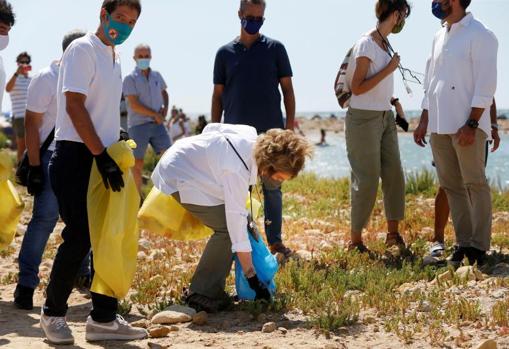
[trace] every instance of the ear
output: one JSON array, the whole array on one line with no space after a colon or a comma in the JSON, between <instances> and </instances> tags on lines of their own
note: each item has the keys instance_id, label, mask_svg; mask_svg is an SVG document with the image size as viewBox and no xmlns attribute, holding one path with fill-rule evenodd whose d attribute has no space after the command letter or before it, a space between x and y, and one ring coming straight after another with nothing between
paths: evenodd
<instances>
[{"instance_id":1,"label":"ear","mask_svg":"<svg viewBox=\"0 0 509 349\"><path fill-rule=\"evenodd\" d=\"M100 14L100 18L101 22L105 22L107 19L107 12L105 8L102 8Z\"/></svg>"},{"instance_id":2,"label":"ear","mask_svg":"<svg viewBox=\"0 0 509 349\"><path fill-rule=\"evenodd\" d=\"M242 19L243 16L241 10L240 11L239 9L238 14L239 19Z\"/></svg>"}]
</instances>

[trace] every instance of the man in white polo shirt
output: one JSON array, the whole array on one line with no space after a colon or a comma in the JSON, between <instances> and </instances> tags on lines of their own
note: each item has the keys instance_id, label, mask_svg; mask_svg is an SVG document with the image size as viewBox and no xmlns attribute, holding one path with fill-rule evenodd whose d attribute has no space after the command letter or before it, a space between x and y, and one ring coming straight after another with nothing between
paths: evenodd
<instances>
[{"instance_id":1,"label":"man in white polo shirt","mask_svg":"<svg viewBox=\"0 0 509 349\"><path fill-rule=\"evenodd\" d=\"M54 344L74 343L73 335L66 322L67 301L82 260L91 247L87 210L87 193L91 169L94 159L106 187L117 192L123 189L122 171L106 151L107 147L118 141L120 132L119 104L121 99L122 83L120 61L115 48L128 38L141 12L140 0L104 0L100 14L100 25L96 33L90 33L72 43L65 52L61 62L57 92L56 147L49 165L50 180L59 205L60 216L66 225L62 233L63 243L59 246L46 292L47 296L41 315L41 326L48 340ZM92 310L86 324L86 340L131 340L144 338L147 334L145 330L132 327L117 314L118 300L114 298L92 292Z\"/></svg>"},{"instance_id":2,"label":"man in white polo shirt","mask_svg":"<svg viewBox=\"0 0 509 349\"><path fill-rule=\"evenodd\" d=\"M486 251L490 249L492 214L491 194L485 171L486 141L491 136L490 109L493 102L497 81L497 59L498 43L494 34L490 31L470 13L465 12L472 0L433 0L432 5L432 13L443 22L443 28L435 35L428 72L426 77L427 87L423 103L423 112L419 126L414 135L417 144L424 146L427 129L431 132L431 145L441 187L445 190L449 203L456 236L457 247L448 262L458 267L466 256L470 263L480 265L485 262Z\"/></svg>"}]
</instances>

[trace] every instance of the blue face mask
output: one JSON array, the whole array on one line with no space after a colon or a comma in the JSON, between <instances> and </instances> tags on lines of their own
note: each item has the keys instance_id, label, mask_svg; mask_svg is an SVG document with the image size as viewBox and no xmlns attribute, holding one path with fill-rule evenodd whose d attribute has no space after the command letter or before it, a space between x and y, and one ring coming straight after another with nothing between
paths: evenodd
<instances>
[{"instance_id":1,"label":"blue face mask","mask_svg":"<svg viewBox=\"0 0 509 349\"><path fill-rule=\"evenodd\" d=\"M142 70L146 70L150 68L151 59L137 59L136 62L138 68Z\"/></svg>"},{"instance_id":2,"label":"blue face mask","mask_svg":"<svg viewBox=\"0 0 509 349\"><path fill-rule=\"evenodd\" d=\"M130 35L133 29L132 27L124 23L119 22L112 19L110 14L107 14L107 19L109 23L107 26L104 22L103 27L104 33L107 39L115 46L120 45L125 42L125 41Z\"/></svg>"},{"instance_id":3,"label":"blue face mask","mask_svg":"<svg viewBox=\"0 0 509 349\"><path fill-rule=\"evenodd\" d=\"M253 35L258 34L264 22L262 21L251 20L245 19L241 19L241 23L242 27L248 34Z\"/></svg>"},{"instance_id":4,"label":"blue face mask","mask_svg":"<svg viewBox=\"0 0 509 349\"><path fill-rule=\"evenodd\" d=\"M449 16L450 14L450 6L447 11L442 9L442 3L433 1L432 4L432 12L434 16L441 20L443 20Z\"/></svg>"}]
</instances>

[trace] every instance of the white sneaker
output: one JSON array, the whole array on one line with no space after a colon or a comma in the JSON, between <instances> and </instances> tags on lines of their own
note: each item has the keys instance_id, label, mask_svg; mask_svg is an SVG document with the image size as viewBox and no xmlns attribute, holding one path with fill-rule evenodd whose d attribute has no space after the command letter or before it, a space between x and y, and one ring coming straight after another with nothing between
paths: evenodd
<instances>
[{"instance_id":1,"label":"white sneaker","mask_svg":"<svg viewBox=\"0 0 509 349\"><path fill-rule=\"evenodd\" d=\"M46 316L41 309L40 325L44 332L46 337L50 343L55 344L74 344L74 338L71 331L66 322L65 317L56 317Z\"/></svg>"},{"instance_id":2,"label":"white sneaker","mask_svg":"<svg viewBox=\"0 0 509 349\"><path fill-rule=\"evenodd\" d=\"M94 321L89 315L86 324L86 341L92 341L117 340L134 340L147 338L148 334L145 329L132 327L118 314L117 318L113 321L106 323L101 323Z\"/></svg>"},{"instance_id":3,"label":"white sneaker","mask_svg":"<svg viewBox=\"0 0 509 349\"><path fill-rule=\"evenodd\" d=\"M438 242L433 242L431 246L430 247L429 252L432 257L438 258L443 256L445 252L445 247L444 243L439 242L437 241Z\"/></svg>"}]
</instances>

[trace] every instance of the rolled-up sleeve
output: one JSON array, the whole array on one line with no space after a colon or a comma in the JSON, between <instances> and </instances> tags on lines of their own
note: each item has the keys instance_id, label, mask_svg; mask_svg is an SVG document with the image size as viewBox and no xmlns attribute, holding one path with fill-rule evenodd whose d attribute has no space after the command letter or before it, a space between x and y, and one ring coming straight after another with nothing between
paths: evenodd
<instances>
[{"instance_id":1,"label":"rolled-up sleeve","mask_svg":"<svg viewBox=\"0 0 509 349\"><path fill-rule=\"evenodd\" d=\"M225 172L223 176L223 182L226 218L227 226L232 245L232 252L251 252L252 250L247 230L247 219L248 215L246 207L246 202L249 188L248 179L243 177L237 173L231 172Z\"/></svg>"},{"instance_id":2,"label":"rolled-up sleeve","mask_svg":"<svg viewBox=\"0 0 509 349\"><path fill-rule=\"evenodd\" d=\"M424 95L422 102L421 107L424 110L429 110L429 98L428 93L430 78L430 68L432 60L432 57L429 57L426 63L425 74L424 83L423 81Z\"/></svg>"},{"instance_id":3,"label":"rolled-up sleeve","mask_svg":"<svg viewBox=\"0 0 509 349\"><path fill-rule=\"evenodd\" d=\"M472 48L473 74L475 86L471 107L487 109L491 107L497 84L497 64L498 42L494 34L490 32L488 32L472 41Z\"/></svg>"}]
</instances>

